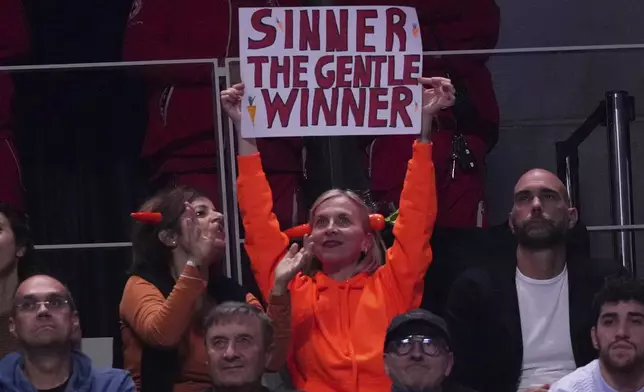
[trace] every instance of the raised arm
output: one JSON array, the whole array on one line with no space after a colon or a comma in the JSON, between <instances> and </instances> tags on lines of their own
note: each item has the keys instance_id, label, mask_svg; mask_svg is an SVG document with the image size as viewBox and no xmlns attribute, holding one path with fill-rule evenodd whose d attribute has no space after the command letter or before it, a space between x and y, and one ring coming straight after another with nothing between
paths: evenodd
<instances>
[{"instance_id":1,"label":"raised arm","mask_svg":"<svg viewBox=\"0 0 644 392\"><path fill-rule=\"evenodd\" d=\"M206 289L207 283L202 277L201 273L194 267L187 264L167 299L161 293L153 284L138 276L132 276L126 284L120 306L120 313L123 320L145 343L156 346L167 347L173 347L177 345L191 322L197 301Z\"/></svg>"},{"instance_id":2,"label":"raised arm","mask_svg":"<svg viewBox=\"0 0 644 392\"><path fill-rule=\"evenodd\" d=\"M452 105L454 101L454 89L449 80L444 78L421 78L420 82L432 86L424 90L421 136L414 144L412 158L409 162L399 206L399 214L393 229L395 240L393 245L387 252L387 263L377 272L387 283L399 297L396 302L400 303L402 311L419 306L422 298L424 276L432 260L432 253L429 241L432 234L437 213L437 202L434 166L432 160L432 147L430 138L433 116L440 110Z\"/></svg>"},{"instance_id":3,"label":"raised arm","mask_svg":"<svg viewBox=\"0 0 644 392\"><path fill-rule=\"evenodd\" d=\"M222 238L215 235L209 230L203 230L198 222L197 213L190 204L185 203L185 210L180 218L181 238L175 238L166 230L161 230L158 235L160 241L167 245L181 242L181 252L173 253L173 264L184 267L177 267L178 278L167 298L153 283L143 270L140 275L132 276L126 284L120 306L121 317L140 338L150 345L166 347L173 347L177 345L188 328L199 299L206 290L211 266L218 261L225 245Z\"/></svg>"},{"instance_id":4,"label":"raised arm","mask_svg":"<svg viewBox=\"0 0 644 392\"><path fill-rule=\"evenodd\" d=\"M238 143L238 170L237 189L239 205L245 230L244 246L249 256L256 281L265 298L269 298L274 278L274 271L282 255L286 252L289 242L288 236L281 232L279 223L275 215L272 211L273 201L271 190L262 167L260 156L254 139L245 139L241 137L241 107L244 85L238 84L221 92L222 105L223 109L232 120L237 131Z\"/></svg>"}]
</instances>

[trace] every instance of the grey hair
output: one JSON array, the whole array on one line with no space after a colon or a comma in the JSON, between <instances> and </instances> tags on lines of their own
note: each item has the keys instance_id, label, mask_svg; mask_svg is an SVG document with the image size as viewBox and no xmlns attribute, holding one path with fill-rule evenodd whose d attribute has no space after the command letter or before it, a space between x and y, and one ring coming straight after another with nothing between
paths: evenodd
<instances>
[{"instance_id":1,"label":"grey hair","mask_svg":"<svg viewBox=\"0 0 644 392\"><path fill-rule=\"evenodd\" d=\"M225 302L210 310L205 319L203 325L203 331L205 332L213 326L216 325L220 325L240 316L247 316L256 317L260 322L265 346L268 347L273 343L274 328L271 320L266 314L266 313L256 306L240 302ZM206 335L204 332L204 339Z\"/></svg>"}]
</instances>

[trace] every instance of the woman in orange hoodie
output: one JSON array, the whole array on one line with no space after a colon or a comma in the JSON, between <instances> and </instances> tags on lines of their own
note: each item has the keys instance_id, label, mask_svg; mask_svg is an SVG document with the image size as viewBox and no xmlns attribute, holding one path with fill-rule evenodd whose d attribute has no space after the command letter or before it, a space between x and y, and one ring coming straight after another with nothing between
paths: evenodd
<instances>
[{"instance_id":1,"label":"woman in orange hoodie","mask_svg":"<svg viewBox=\"0 0 644 392\"><path fill-rule=\"evenodd\" d=\"M395 244L384 253L378 233L369 225L369 210L359 197L349 191L333 190L325 193L315 202L310 214L311 236L305 240L317 265L311 265L308 271L298 273L288 284L291 293L292 329L289 368L296 389L312 392L389 392L391 383L384 370L383 343L387 326L396 315L418 307L423 293L423 279L432 259L430 239L437 213L435 181L430 138L433 117L440 110L454 103L454 89L449 80L442 78L421 78L418 82L430 86L423 92L422 127L420 137L414 144L401 197L399 215L394 226ZM254 139L242 139L239 133L239 157L238 198L246 234L244 242L260 289L266 294L273 291L275 268L289 247L289 238L281 232L279 223L272 212L271 191L262 168ZM239 132L241 119L241 104L244 92L243 83L222 92L221 96L224 109Z\"/></svg>"}]
</instances>

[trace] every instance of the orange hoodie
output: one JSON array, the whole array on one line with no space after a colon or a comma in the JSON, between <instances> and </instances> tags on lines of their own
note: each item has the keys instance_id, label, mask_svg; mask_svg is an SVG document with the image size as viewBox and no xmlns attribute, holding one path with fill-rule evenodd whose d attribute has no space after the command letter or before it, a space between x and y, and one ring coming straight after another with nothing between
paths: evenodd
<instances>
[{"instance_id":1,"label":"orange hoodie","mask_svg":"<svg viewBox=\"0 0 644 392\"><path fill-rule=\"evenodd\" d=\"M394 317L420 305L423 292L423 279L433 257L429 243L437 213L435 180L431 144L416 142L413 148L413 156L409 163L400 203L400 214L394 226L395 243L387 252L385 265L372 274L359 274L343 282L334 281L319 271L313 278L299 274L290 282L292 318L292 342L289 357L289 368L296 388L310 392L388 392L392 384L384 369L383 346L386 328ZM265 296L270 293L275 267L289 246L289 238L280 231L279 223L272 212L271 191L262 170L259 154L239 157L238 197L246 234L245 247L250 258L256 280Z\"/></svg>"}]
</instances>

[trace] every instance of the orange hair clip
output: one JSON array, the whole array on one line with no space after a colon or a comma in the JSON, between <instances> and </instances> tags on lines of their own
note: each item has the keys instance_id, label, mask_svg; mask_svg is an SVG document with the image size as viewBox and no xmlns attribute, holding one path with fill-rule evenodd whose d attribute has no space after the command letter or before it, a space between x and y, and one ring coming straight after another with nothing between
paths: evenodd
<instances>
[{"instance_id":1,"label":"orange hair clip","mask_svg":"<svg viewBox=\"0 0 644 392\"><path fill-rule=\"evenodd\" d=\"M304 224L297 226L293 227L286 230L283 232L290 238L300 238L311 233L311 228L309 224ZM375 231L380 231L384 229L385 225L385 219L383 215L379 214L370 214L369 218L371 229Z\"/></svg>"},{"instance_id":2,"label":"orange hair clip","mask_svg":"<svg viewBox=\"0 0 644 392\"><path fill-rule=\"evenodd\" d=\"M131 212L131 217L135 220L142 223L151 224L158 224L162 222L163 217L161 213L157 212Z\"/></svg>"}]
</instances>

